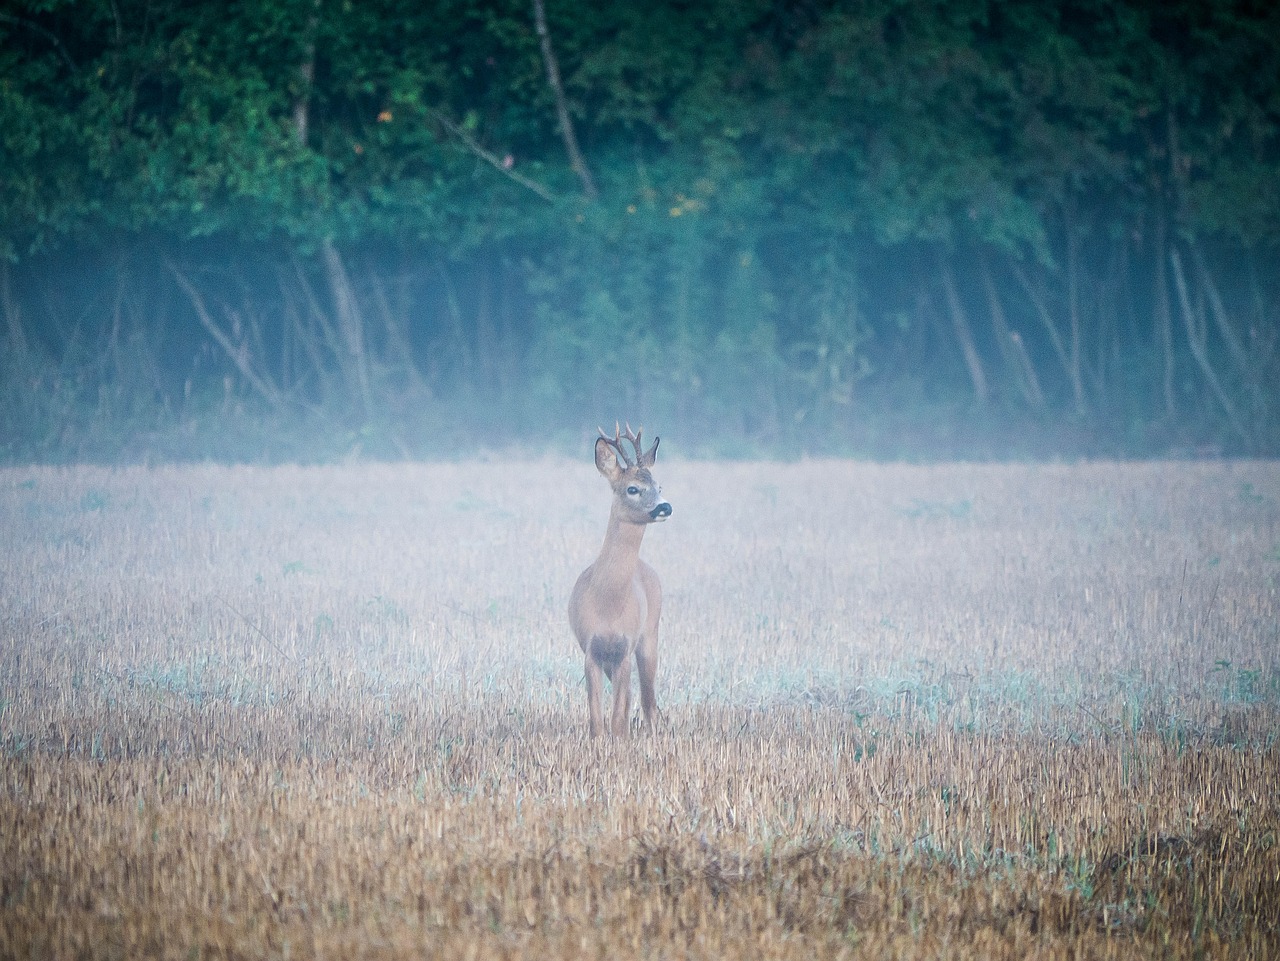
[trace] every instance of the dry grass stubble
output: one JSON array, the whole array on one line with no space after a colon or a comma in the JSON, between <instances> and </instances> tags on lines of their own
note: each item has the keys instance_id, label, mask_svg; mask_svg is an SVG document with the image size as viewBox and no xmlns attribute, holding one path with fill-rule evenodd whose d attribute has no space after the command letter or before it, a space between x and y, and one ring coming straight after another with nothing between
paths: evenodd
<instances>
[{"instance_id":1,"label":"dry grass stubble","mask_svg":"<svg viewBox=\"0 0 1280 961\"><path fill-rule=\"evenodd\" d=\"M621 745L587 741L579 656L564 619L567 591L601 539L608 496L588 463L323 468L20 469L0 472L0 778L0 955L16 957L578 957L791 957L1262 956L1280 951L1280 780L1277 580L1280 576L1280 470L1274 463L911 467L822 462L792 465L672 463L660 475L676 513L644 546L667 588L659 689L667 720L660 734Z\"/></svg>"}]
</instances>

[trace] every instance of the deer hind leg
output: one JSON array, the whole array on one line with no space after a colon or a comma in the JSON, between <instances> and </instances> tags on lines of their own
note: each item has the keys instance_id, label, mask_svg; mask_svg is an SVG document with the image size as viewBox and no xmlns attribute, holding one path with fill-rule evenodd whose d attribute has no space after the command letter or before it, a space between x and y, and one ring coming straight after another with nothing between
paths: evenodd
<instances>
[{"instance_id":1,"label":"deer hind leg","mask_svg":"<svg viewBox=\"0 0 1280 961\"><path fill-rule=\"evenodd\" d=\"M631 667L629 658L624 657L614 668L611 677L613 692L613 704L611 724L612 733L615 738L627 737L630 712L630 675Z\"/></svg>"},{"instance_id":2,"label":"deer hind leg","mask_svg":"<svg viewBox=\"0 0 1280 961\"><path fill-rule=\"evenodd\" d=\"M602 696L603 680L601 667L588 650L585 660L585 672L588 700L591 736L595 737L602 733L603 729Z\"/></svg>"},{"instance_id":3,"label":"deer hind leg","mask_svg":"<svg viewBox=\"0 0 1280 961\"><path fill-rule=\"evenodd\" d=\"M637 649L636 655L639 678L642 708L646 726L651 734L654 730L658 719L658 710L655 691L655 682L658 660L656 643L652 643L646 638Z\"/></svg>"}]
</instances>

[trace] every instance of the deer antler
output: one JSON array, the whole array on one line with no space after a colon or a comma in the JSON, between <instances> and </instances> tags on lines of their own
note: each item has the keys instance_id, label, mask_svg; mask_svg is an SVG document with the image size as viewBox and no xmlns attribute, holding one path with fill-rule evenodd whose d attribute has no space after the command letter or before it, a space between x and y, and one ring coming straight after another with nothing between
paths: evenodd
<instances>
[{"instance_id":1,"label":"deer antler","mask_svg":"<svg viewBox=\"0 0 1280 961\"><path fill-rule=\"evenodd\" d=\"M643 460L644 454L641 441L643 426L633 433L628 422L626 425L626 437L631 443L635 451L637 464Z\"/></svg>"},{"instance_id":2,"label":"deer antler","mask_svg":"<svg viewBox=\"0 0 1280 961\"><path fill-rule=\"evenodd\" d=\"M634 467L636 462L627 454L621 445L621 428L615 420L615 434L613 438L609 437L602 428L598 428L601 437L608 446L612 448L627 468ZM637 438L632 434L628 423L627 430L627 439L632 441L634 447ZM640 449L637 448L637 456Z\"/></svg>"},{"instance_id":3,"label":"deer antler","mask_svg":"<svg viewBox=\"0 0 1280 961\"><path fill-rule=\"evenodd\" d=\"M625 439L631 443L635 453L634 459L626 453L621 444L623 438L622 429L615 420L615 434L611 439L602 428L598 428L601 437L609 447L613 449L622 463L628 468L632 468L638 465L642 467L651 467L654 462L654 455L659 442L656 438L648 453L644 451L641 438L643 427L633 432L628 423L626 427Z\"/></svg>"}]
</instances>

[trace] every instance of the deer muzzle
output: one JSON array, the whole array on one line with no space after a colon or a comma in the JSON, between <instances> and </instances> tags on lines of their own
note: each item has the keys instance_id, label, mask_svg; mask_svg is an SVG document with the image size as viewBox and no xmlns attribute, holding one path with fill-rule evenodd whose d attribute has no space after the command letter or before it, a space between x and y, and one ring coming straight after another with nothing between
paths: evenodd
<instances>
[{"instance_id":1,"label":"deer muzzle","mask_svg":"<svg viewBox=\"0 0 1280 961\"><path fill-rule=\"evenodd\" d=\"M672 515L672 506L668 503L664 501L657 504L649 513L650 521L663 521Z\"/></svg>"}]
</instances>

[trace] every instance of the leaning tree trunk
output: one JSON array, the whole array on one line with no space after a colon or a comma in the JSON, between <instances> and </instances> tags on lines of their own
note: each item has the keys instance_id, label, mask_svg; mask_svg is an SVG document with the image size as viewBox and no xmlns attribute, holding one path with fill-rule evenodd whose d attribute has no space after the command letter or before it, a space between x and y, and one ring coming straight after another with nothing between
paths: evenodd
<instances>
[{"instance_id":1,"label":"leaning tree trunk","mask_svg":"<svg viewBox=\"0 0 1280 961\"><path fill-rule=\"evenodd\" d=\"M1089 413L1079 367L1073 365L1053 315L1049 308L1049 298L1042 278L1037 283L1020 264L1015 260L1011 264L1012 273L1021 286L1046 331L1055 354L1071 385L1076 413L1082 415Z\"/></svg>"},{"instance_id":2,"label":"leaning tree trunk","mask_svg":"<svg viewBox=\"0 0 1280 961\"><path fill-rule=\"evenodd\" d=\"M25 357L27 352L27 339L21 320L20 310L12 295L9 264L7 260L0 259L0 306L5 316L10 356L17 358Z\"/></svg>"},{"instance_id":3,"label":"leaning tree trunk","mask_svg":"<svg viewBox=\"0 0 1280 961\"><path fill-rule=\"evenodd\" d=\"M1174 390L1175 366L1172 329L1172 316L1166 266L1166 253L1169 247L1166 241L1166 218L1161 211L1157 216L1155 228L1154 272L1153 281L1154 317L1158 342L1163 360L1163 375L1162 384L1166 416L1170 422L1176 421L1177 413Z\"/></svg>"},{"instance_id":4,"label":"leaning tree trunk","mask_svg":"<svg viewBox=\"0 0 1280 961\"><path fill-rule=\"evenodd\" d=\"M597 196L597 189L579 148L569 113L561 79L548 28L543 0L533 0L535 26L540 42L542 55L550 86L555 100L561 133L571 165L582 183L584 195L591 200Z\"/></svg>"},{"instance_id":5,"label":"leaning tree trunk","mask_svg":"<svg viewBox=\"0 0 1280 961\"><path fill-rule=\"evenodd\" d=\"M1207 322L1193 310L1179 253L1176 246L1170 245L1169 255L1175 287L1191 353L1208 386L1221 405L1230 425L1248 448L1253 441L1228 393L1223 386L1212 364L1207 345Z\"/></svg>"},{"instance_id":6,"label":"leaning tree trunk","mask_svg":"<svg viewBox=\"0 0 1280 961\"><path fill-rule=\"evenodd\" d=\"M187 297L200 323L214 340L224 351L248 384L264 398L273 409L280 410L283 406L283 398L268 370L258 368L253 362L252 356L244 342L236 343L235 339L218 324L206 306L198 288L177 265L170 261L165 261L178 286Z\"/></svg>"},{"instance_id":7,"label":"leaning tree trunk","mask_svg":"<svg viewBox=\"0 0 1280 961\"><path fill-rule=\"evenodd\" d=\"M362 416L368 417L372 410L370 367L366 349L364 321L343 260L329 235L321 239L321 258L341 339L341 348L337 359L348 394L360 403ZM293 115L295 134L300 145L305 148L308 144L310 92L315 73L316 35L318 31L320 0L314 0L312 12L307 22L303 62L299 65L300 89L294 104Z\"/></svg>"},{"instance_id":8,"label":"leaning tree trunk","mask_svg":"<svg viewBox=\"0 0 1280 961\"><path fill-rule=\"evenodd\" d=\"M1012 376L1028 406L1034 410L1043 410L1045 402L1037 373L1019 333L1009 327L1001 299L985 255L979 250L979 273L987 300L990 319L1007 372Z\"/></svg>"},{"instance_id":9,"label":"leaning tree trunk","mask_svg":"<svg viewBox=\"0 0 1280 961\"><path fill-rule=\"evenodd\" d=\"M1185 241L1201 288L1205 295L1219 334L1235 367L1236 374L1247 390L1255 412L1264 410L1266 406L1254 363L1229 315L1216 282L1194 238L1189 236Z\"/></svg>"},{"instance_id":10,"label":"leaning tree trunk","mask_svg":"<svg viewBox=\"0 0 1280 961\"><path fill-rule=\"evenodd\" d=\"M949 261L944 255L941 259L941 277L948 308L969 374L973 385L976 398L979 402L984 404L989 400L990 392L983 364L975 343L971 325L961 303L956 286L953 272Z\"/></svg>"}]
</instances>

